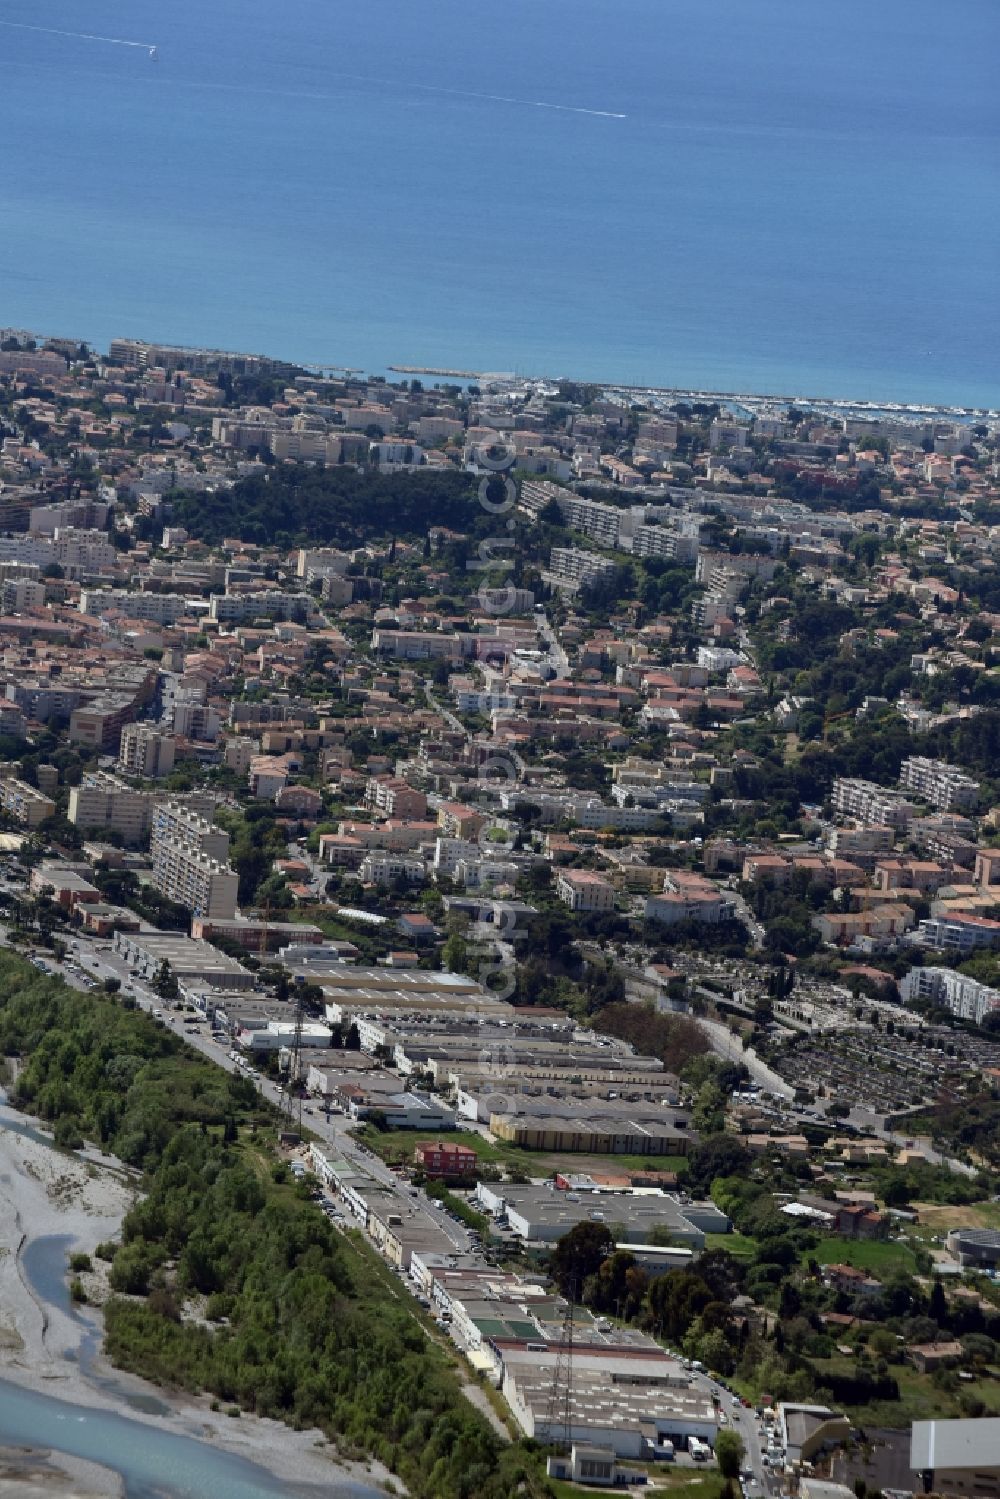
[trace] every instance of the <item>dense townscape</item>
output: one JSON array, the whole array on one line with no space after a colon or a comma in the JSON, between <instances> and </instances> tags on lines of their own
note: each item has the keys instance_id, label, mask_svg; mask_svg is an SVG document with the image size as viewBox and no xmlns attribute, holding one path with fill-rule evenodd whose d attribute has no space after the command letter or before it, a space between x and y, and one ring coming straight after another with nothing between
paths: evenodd
<instances>
[{"instance_id":1,"label":"dense townscape","mask_svg":"<svg viewBox=\"0 0 1000 1499\"><path fill-rule=\"evenodd\" d=\"M243 355L116 340L107 353L10 329L0 332L0 904L0 1032L11 1098L72 1151L98 1146L134 1172L138 1190L119 1234L74 1258L73 1296L103 1305L107 1352L124 1369L231 1409L320 1430L346 1454L377 1459L410 1494L446 1499L644 1485L684 1499L1000 1494L1000 419L995 412L620 388L496 375L377 379Z\"/></svg>"}]
</instances>

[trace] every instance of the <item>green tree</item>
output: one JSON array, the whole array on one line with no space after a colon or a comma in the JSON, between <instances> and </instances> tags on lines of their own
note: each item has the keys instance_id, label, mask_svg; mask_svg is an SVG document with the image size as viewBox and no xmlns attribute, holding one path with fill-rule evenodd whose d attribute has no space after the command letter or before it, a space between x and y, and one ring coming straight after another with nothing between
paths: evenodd
<instances>
[{"instance_id":1,"label":"green tree","mask_svg":"<svg viewBox=\"0 0 1000 1499\"><path fill-rule=\"evenodd\" d=\"M697 1347L697 1357L705 1364L708 1369L722 1375L728 1375L733 1371L734 1365L733 1349L724 1333L719 1328L704 1333L699 1339ZM707 1320L708 1307L701 1320Z\"/></svg>"},{"instance_id":2,"label":"green tree","mask_svg":"<svg viewBox=\"0 0 1000 1499\"><path fill-rule=\"evenodd\" d=\"M457 932L452 932L443 946L441 955L442 965L447 971L457 974L464 974L468 972L468 945L465 939Z\"/></svg>"},{"instance_id":3,"label":"green tree","mask_svg":"<svg viewBox=\"0 0 1000 1499\"><path fill-rule=\"evenodd\" d=\"M152 982L153 989L160 997L166 1000L177 999L179 989L176 977L168 960L163 959Z\"/></svg>"},{"instance_id":4,"label":"green tree","mask_svg":"<svg viewBox=\"0 0 1000 1499\"><path fill-rule=\"evenodd\" d=\"M928 1303L928 1314L941 1328L947 1324L948 1316L948 1305L943 1286L939 1278L935 1278L932 1285Z\"/></svg>"},{"instance_id":5,"label":"green tree","mask_svg":"<svg viewBox=\"0 0 1000 1499\"><path fill-rule=\"evenodd\" d=\"M724 1123L724 1114L725 1098L721 1090L713 1080L707 1080L699 1089L692 1114L692 1124L701 1133L716 1133L722 1130Z\"/></svg>"},{"instance_id":6,"label":"green tree","mask_svg":"<svg viewBox=\"0 0 1000 1499\"><path fill-rule=\"evenodd\" d=\"M739 1476L744 1450L743 1442L737 1432L730 1429L723 1429L718 1432L715 1445L715 1454L720 1473L724 1478L735 1480Z\"/></svg>"},{"instance_id":7,"label":"green tree","mask_svg":"<svg viewBox=\"0 0 1000 1499\"><path fill-rule=\"evenodd\" d=\"M611 1253L614 1246L611 1232L605 1224L585 1220L578 1223L557 1242L550 1259L551 1272L562 1294L577 1299L581 1297L585 1281L598 1272L603 1262Z\"/></svg>"},{"instance_id":8,"label":"green tree","mask_svg":"<svg viewBox=\"0 0 1000 1499\"><path fill-rule=\"evenodd\" d=\"M602 1262L596 1274L589 1277L585 1283L584 1300L596 1310L606 1312L628 1319L639 1315L648 1286L648 1277L646 1272L637 1267L634 1256L627 1251L616 1250Z\"/></svg>"}]
</instances>

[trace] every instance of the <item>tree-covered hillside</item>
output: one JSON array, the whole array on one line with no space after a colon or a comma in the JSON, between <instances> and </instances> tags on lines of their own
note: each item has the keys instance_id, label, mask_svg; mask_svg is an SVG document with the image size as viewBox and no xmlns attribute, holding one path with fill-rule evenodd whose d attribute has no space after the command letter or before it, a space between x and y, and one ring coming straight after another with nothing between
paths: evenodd
<instances>
[{"instance_id":1,"label":"tree-covered hillside","mask_svg":"<svg viewBox=\"0 0 1000 1499\"><path fill-rule=\"evenodd\" d=\"M228 1076L150 1018L103 995L76 992L9 953L0 953L0 1047L4 1056L19 1058L15 1101L51 1122L66 1143L92 1138L144 1172L143 1195L124 1221L121 1245L108 1247L114 1296L106 1308L107 1351L122 1366L171 1387L209 1392L224 1402L301 1427L318 1426L346 1452L372 1453L398 1473L415 1499L530 1499L547 1491L535 1457L521 1444L506 1445L463 1397L454 1368L372 1254L338 1235L301 1185L292 1183L273 1145L277 1120L248 1083Z\"/></svg>"},{"instance_id":2,"label":"tree-covered hillside","mask_svg":"<svg viewBox=\"0 0 1000 1499\"><path fill-rule=\"evenodd\" d=\"M389 536L425 536L434 525L464 531L478 514L474 504L475 486L472 477L456 472L422 471L399 475L382 475L344 467L320 469L299 465L271 469L261 475L239 481L230 488L172 496L172 519L196 537L214 544L229 536L254 543L290 547L296 544L328 544L355 546L367 538Z\"/></svg>"}]
</instances>

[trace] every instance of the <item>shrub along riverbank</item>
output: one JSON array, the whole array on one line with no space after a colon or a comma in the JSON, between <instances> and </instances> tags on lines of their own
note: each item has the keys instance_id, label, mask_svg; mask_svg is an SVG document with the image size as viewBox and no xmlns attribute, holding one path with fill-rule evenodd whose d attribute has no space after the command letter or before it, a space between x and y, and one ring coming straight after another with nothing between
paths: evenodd
<instances>
[{"instance_id":1,"label":"shrub along riverbank","mask_svg":"<svg viewBox=\"0 0 1000 1499\"><path fill-rule=\"evenodd\" d=\"M20 1058L15 1102L53 1124L63 1140L92 1139L144 1172L144 1195L127 1216L111 1268L112 1287L139 1299L112 1298L105 1310L106 1350L115 1362L164 1385L215 1394L221 1401L298 1426L319 1426L346 1451L372 1453L399 1475L417 1499L498 1499L546 1492L536 1456L523 1445L505 1445L461 1394L455 1371L409 1309L355 1249L341 1240L301 1187L287 1184L272 1147L276 1120L245 1081L231 1078L148 1017L100 995L78 993L8 953L0 953L0 1053Z\"/></svg>"}]
</instances>

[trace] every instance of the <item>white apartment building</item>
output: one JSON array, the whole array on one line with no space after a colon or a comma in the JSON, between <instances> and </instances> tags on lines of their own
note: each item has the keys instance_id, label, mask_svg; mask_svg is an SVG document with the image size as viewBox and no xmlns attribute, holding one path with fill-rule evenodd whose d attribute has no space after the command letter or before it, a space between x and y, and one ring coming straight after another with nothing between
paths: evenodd
<instances>
[{"instance_id":1,"label":"white apartment building","mask_svg":"<svg viewBox=\"0 0 1000 1499\"><path fill-rule=\"evenodd\" d=\"M288 783L289 769L287 762L282 758L269 755L256 755L251 760L248 776L248 782L252 795L256 798L266 800L275 800Z\"/></svg>"},{"instance_id":2,"label":"white apartment building","mask_svg":"<svg viewBox=\"0 0 1000 1499\"><path fill-rule=\"evenodd\" d=\"M914 943L940 952L955 953L965 956L984 948L995 949L1000 947L1000 923L970 914L954 913L948 917L931 917L920 921L916 932L911 934L909 940Z\"/></svg>"},{"instance_id":3,"label":"white apartment building","mask_svg":"<svg viewBox=\"0 0 1000 1499\"><path fill-rule=\"evenodd\" d=\"M562 523L590 537L601 546L610 550L617 550L622 543L623 532L630 529L632 512L616 506L588 500L565 488L545 480L525 479L522 484L519 507L537 518L541 511L553 501L559 506ZM644 514L644 510L640 507L639 514Z\"/></svg>"},{"instance_id":4,"label":"white apartment building","mask_svg":"<svg viewBox=\"0 0 1000 1499\"><path fill-rule=\"evenodd\" d=\"M190 373L214 373L221 371L237 374L261 373L265 375L279 368L278 362L266 356L209 349L192 346L177 346L153 343L129 338L116 338L110 342L108 356L111 362L130 368L148 369L161 368L170 371L181 369Z\"/></svg>"},{"instance_id":5,"label":"white apartment building","mask_svg":"<svg viewBox=\"0 0 1000 1499\"><path fill-rule=\"evenodd\" d=\"M697 650L697 663L709 672L722 672L743 663L744 659L740 652L721 646L700 646Z\"/></svg>"},{"instance_id":6,"label":"white apartment building","mask_svg":"<svg viewBox=\"0 0 1000 1499\"><path fill-rule=\"evenodd\" d=\"M839 778L834 781L831 798L834 808L838 813L869 827L903 828L917 815L916 808L899 792L859 778Z\"/></svg>"},{"instance_id":7,"label":"white apartment building","mask_svg":"<svg viewBox=\"0 0 1000 1499\"><path fill-rule=\"evenodd\" d=\"M631 536L631 553L639 557L659 556L680 563L693 564L697 558L699 547L697 535L687 535L665 526L639 524L633 528Z\"/></svg>"},{"instance_id":8,"label":"white apartment building","mask_svg":"<svg viewBox=\"0 0 1000 1499\"><path fill-rule=\"evenodd\" d=\"M899 784L902 790L912 793L942 812L973 810L979 802L980 786L974 778L951 764L921 756L913 756L904 761L900 769Z\"/></svg>"},{"instance_id":9,"label":"white apartment building","mask_svg":"<svg viewBox=\"0 0 1000 1499\"><path fill-rule=\"evenodd\" d=\"M916 1000L925 1000L946 1006L956 1016L980 1024L987 1015L1000 1008L1000 991L954 970L937 967L918 967L910 970L900 983L900 992L904 1002L908 1004Z\"/></svg>"},{"instance_id":10,"label":"white apartment building","mask_svg":"<svg viewBox=\"0 0 1000 1499\"><path fill-rule=\"evenodd\" d=\"M661 813L657 809L638 806L622 806L604 802L599 798L571 792L542 792L538 793L503 789L499 794L500 810L516 810L523 803L539 807L542 824L570 821L579 826L593 830L610 829L632 832L646 831L656 826Z\"/></svg>"},{"instance_id":11,"label":"white apartment building","mask_svg":"<svg viewBox=\"0 0 1000 1499\"><path fill-rule=\"evenodd\" d=\"M566 870L559 873L556 884L556 894L573 912L599 912L614 910L615 892L611 884L593 871L585 870Z\"/></svg>"},{"instance_id":12,"label":"white apartment building","mask_svg":"<svg viewBox=\"0 0 1000 1499\"><path fill-rule=\"evenodd\" d=\"M519 508L535 518L553 500L561 504L562 499L568 494L561 486L542 479L526 479L522 483L519 498Z\"/></svg>"},{"instance_id":13,"label":"white apartment building","mask_svg":"<svg viewBox=\"0 0 1000 1499\"><path fill-rule=\"evenodd\" d=\"M56 803L46 796L37 788L16 778L0 779L0 808L23 826L34 829L56 813Z\"/></svg>"},{"instance_id":14,"label":"white apartment building","mask_svg":"<svg viewBox=\"0 0 1000 1499\"><path fill-rule=\"evenodd\" d=\"M122 731L119 753L119 769L124 773L147 779L154 779L168 774L173 768L175 760L175 740L172 735L164 734L149 724L134 723L125 725Z\"/></svg>"},{"instance_id":15,"label":"white apartment building","mask_svg":"<svg viewBox=\"0 0 1000 1499\"><path fill-rule=\"evenodd\" d=\"M151 851L155 860L157 849L163 844L183 845L220 862L227 861L229 857L229 836L227 832L176 800L171 799L158 806L152 821L151 834Z\"/></svg>"},{"instance_id":16,"label":"white apartment building","mask_svg":"<svg viewBox=\"0 0 1000 1499\"><path fill-rule=\"evenodd\" d=\"M864 828L832 828L825 835L825 844L828 851L836 857L846 859L869 871L873 869L878 858L891 852L894 846L895 831L890 827L877 825Z\"/></svg>"},{"instance_id":17,"label":"white apartment building","mask_svg":"<svg viewBox=\"0 0 1000 1499\"><path fill-rule=\"evenodd\" d=\"M423 444L432 445L443 440L446 441L464 434L464 423L459 419L441 415L425 415L418 418L415 425L417 438Z\"/></svg>"},{"instance_id":18,"label":"white apartment building","mask_svg":"<svg viewBox=\"0 0 1000 1499\"><path fill-rule=\"evenodd\" d=\"M318 463L323 466L337 462L340 451L340 438L329 434L324 430L309 429L295 430L270 429L263 439L274 457L280 461L289 460Z\"/></svg>"},{"instance_id":19,"label":"white apartment building","mask_svg":"<svg viewBox=\"0 0 1000 1499\"><path fill-rule=\"evenodd\" d=\"M0 611L5 614L11 614L44 609L46 597L46 588L44 583L28 579L6 578L0 587Z\"/></svg>"},{"instance_id":20,"label":"white apartment building","mask_svg":"<svg viewBox=\"0 0 1000 1499\"><path fill-rule=\"evenodd\" d=\"M224 750L224 762L227 768L232 770L239 774L244 775L248 773L253 759L259 752L259 743L249 736L232 736L226 740Z\"/></svg>"},{"instance_id":21,"label":"white apartment building","mask_svg":"<svg viewBox=\"0 0 1000 1499\"><path fill-rule=\"evenodd\" d=\"M549 573L556 586L564 586L574 589L591 585L614 575L616 568L614 561L576 547L553 547L550 552Z\"/></svg>"},{"instance_id":22,"label":"white apartment building","mask_svg":"<svg viewBox=\"0 0 1000 1499\"><path fill-rule=\"evenodd\" d=\"M80 786L71 788L67 819L82 832L113 832L121 836L125 843L133 846L142 843L152 823L153 798L150 793L137 790L108 772L88 772Z\"/></svg>"},{"instance_id":23,"label":"white apartment building","mask_svg":"<svg viewBox=\"0 0 1000 1499\"><path fill-rule=\"evenodd\" d=\"M383 471L392 471L424 465L427 458L421 445L403 439L371 441L369 449L369 461Z\"/></svg>"},{"instance_id":24,"label":"white apartment building","mask_svg":"<svg viewBox=\"0 0 1000 1499\"><path fill-rule=\"evenodd\" d=\"M713 628L722 621L731 619L736 605L744 588L744 582L734 574L726 585L714 584L711 592L699 599L694 600L691 607L692 621L699 630L706 631Z\"/></svg>"},{"instance_id":25,"label":"white apartment building","mask_svg":"<svg viewBox=\"0 0 1000 1499\"><path fill-rule=\"evenodd\" d=\"M273 617L303 621L310 619L315 611L315 604L310 595L301 593L287 593L277 589L265 589L244 593L211 594L210 599L209 616L211 620L222 623L240 623L260 617Z\"/></svg>"},{"instance_id":26,"label":"white apartment building","mask_svg":"<svg viewBox=\"0 0 1000 1499\"><path fill-rule=\"evenodd\" d=\"M168 802L157 808L154 814L151 841L154 886L165 896L187 907L195 915L219 920L230 919L235 915L238 892L238 876L228 863L229 834L175 802Z\"/></svg>"},{"instance_id":27,"label":"white apartment building","mask_svg":"<svg viewBox=\"0 0 1000 1499\"><path fill-rule=\"evenodd\" d=\"M228 864L229 840L227 832L174 801L158 806L153 817L151 847L154 886L162 895L187 907L194 915L221 921L235 917L238 894L238 873Z\"/></svg>"},{"instance_id":28,"label":"white apartment building","mask_svg":"<svg viewBox=\"0 0 1000 1499\"><path fill-rule=\"evenodd\" d=\"M17 704L4 697L0 696L0 735L21 739L25 738L27 733L27 722L25 716Z\"/></svg>"},{"instance_id":29,"label":"white apartment building","mask_svg":"<svg viewBox=\"0 0 1000 1499\"><path fill-rule=\"evenodd\" d=\"M174 734L186 738L208 742L214 742L218 737L222 724L221 716L217 710L205 704L179 698L174 701L172 720Z\"/></svg>"},{"instance_id":30,"label":"white apartment building","mask_svg":"<svg viewBox=\"0 0 1000 1499\"><path fill-rule=\"evenodd\" d=\"M480 689L466 678L462 685L454 687L452 691L453 700L459 712L489 714L495 711L515 709L517 705L517 698L513 695L498 689Z\"/></svg>"},{"instance_id":31,"label":"white apartment building","mask_svg":"<svg viewBox=\"0 0 1000 1499\"><path fill-rule=\"evenodd\" d=\"M517 862L495 858L478 856L459 860L456 866L454 878L463 888L469 890L485 890L504 885L514 886L523 866Z\"/></svg>"},{"instance_id":32,"label":"white apartment building","mask_svg":"<svg viewBox=\"0 0 1000 1499\"><path fill-rule=\"evenodd\" d=\"M467 839L437 837L435 844L432 866L435 873L453 877L461 861L481 858L483 851L479 843Z\"/></svg>"},{"instance_id":33,"label":"white apartment building","mask_svg":"<svg viewBox=\"0 0 1000 1499\"><path fill-rule=\"evenodd\" d=\"M623 521L629 519L629 512L616 507L585 499L568 490L562 490L557 497L564 524L589 536L600 545L615 551L619 545Z\"/></svg>"},{"instance_id":34,"label":"white apartment building","mask_svg":"<svg viewBox=\"0 0 1000 1499\"><path fill-rule=\"evenodd\" d=\"M726 586L735 581L742 590L752 579L758 578L768 582L773 577L777 564L774 558L751 553L734 554L702 548L698 552L694 579L711 589L719 585Z\"/></svg>"},{"instance_id":35,"label":"white apartment building","mask_svg":"<svg viewBox=\"0 0 1000 1499\"><path fill-rule=\"evenodd\" d=\"M52 536L58 528L77 526L90 529L105 529L112 506L105 500L98 500L81 498L73 501L32 506L29 517L29 530L34 535Z\"/></svg>"},{"instance_id":36,"label":"white apartment building","mask_svg":"<svg viewBox=\"0 0 1000 1499\"><path fill-rule=\"evenodd\" d=\"M23 535L0 537L0 561L30 563L42 569L57 563L69 577L109 570L114 566L116 553L105 532L67 528L57 528L54 538Z\"/></svg>"},{"instance_id":37,"label":"white apartment building","mask_svg":"<svg viewBox=\"0 0 1000 1499\"><path fill-rule=\"evenodd\" d=\"M161 894L187 908L193 915L215 920L230 920L236 915L239 877L232 867L187 847L168 845L159 849L154 865L154 884Z\"/></svg>"},{"instance_id":38,"label":"white apartment building","mask_svg":"<svg viewBox=\"0 0 1000 1499\"><path fill-rule=\"evenodd\" d=\"M52 564L55 560L51 539L26 535L0 536L0 563L32 565L42 569Z\"/></svg>"},{"instance_id":39,"label":"white apartment building","mask_svg":"<svg viewBox=\"0 0 1000 1499\"><path fill-rule=\"evenodd\" d=\"M13 581L41 581L41 567L36 563L13 560L0 560L0 582Z\"/></svg>"},{"instance_id":40,"label":"white apartment building","mask_svg":"<svg viewBox=\"0 0 1000 1499\"><path fill-rule=\"evenodd\" d=\"M473 597L482 611L492 615L519 615L528 613L534 608L535 597L534 590L510 586L493 588L483 585Z\"/></svg>"},{"instance_id":41,"label":"white apartment building","mask_svg":"<svg viewBox=\"0 0 1000 1499\"><path fill-rule=\"evenodd\" d=\"M747 427L734 423L715 418L711 424L710 431L710 448L714 451L725 449L744 449L747 445L749 431Z\"/></svg>"},{"instance_id":42,"label":"white apartment building","mask_svg":"<svg viewBox=\"0 0 1000 1499\"><path fill-rule=\"evenodd\" d=\"M57 527L51 544L54 561L63 568L67 576L71 577L108 570L114 566L117 554L105 531Z\"/></svg>"},{"instance_id":43,"label":"white apartment building","mask_svg":"<svg viewBox=\"0 0 1000 1499\"><path fill-rule=\"evenodd\" d=\"M112 611L124 613L130 618L169 626L193 610L184 596L175 593L131 592L125 589L83 589L80 594L79 605L80 612L93 617L101 617Z\"/></svg>"},{"instance_id":44,"label":"white apartment building","mask_svg":"<svg viewBox=\"0 0 1000 1499\"><path fill-rule=\"evenodd\" d=\"M646 808L663 808L676 803L702 803L708 800L711 790L710 784L674 774L669 781L641 784L622 782L614 784L611 789L611 799L619 808L626 809L636 806Z\"/></svg>"},{"instance_id":45,"label":"white apartment building","mask_svg":"<svg viewBox=\"0 0 1000 1499\"><path fill-rule=\"evenodd\" d=\"M423 859L394 854L385 850L374 850L365 856L361 863L358 873L363 883L387 885L400 878L415 884L423 883L426 877L426 869Z\"/></svg>"},{"instance_id":46,"label":"white apartment building","mask_svg":"<svg viewBox=\"0 0 1000 1499\"><path fill-rule=\"evenodd\" d=\"M330 548L300 549L297 554L296 575L306 581L311 574L322 572L345 576L350 563L351 558L349 553Z\"/></svg>"},{"instance_id":47,"label":"white apartment building","mask_svg":"<svg viewBox=\"0 0 1000 1499\"><path fill-rule=\"evenodd\" d=\"M471 634L451 635L438 632L422 631L411 631L377 628L372 633L372 648L379 656L388 656L400 659L427 659L444 658L458 663L467 654L472 656L476 647L477 637Z\"/></svg>"}]
</instances>

